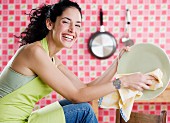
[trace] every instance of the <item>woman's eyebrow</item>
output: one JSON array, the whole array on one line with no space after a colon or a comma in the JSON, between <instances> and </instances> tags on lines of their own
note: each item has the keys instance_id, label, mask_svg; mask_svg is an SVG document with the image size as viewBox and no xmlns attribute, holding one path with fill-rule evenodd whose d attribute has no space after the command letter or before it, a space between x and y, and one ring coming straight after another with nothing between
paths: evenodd
<instances>
[{"instance_id":1,"label":"woman's eyebrow","mask_svg":"<svg viewBox=\"0 0 170 123\"><path fill-rule=\"evenodd\" d=\"M71 19L67 17L63 17L62 19L66 19L70 21L71 21ZM81 23L81 21L76 21L76 23Z\"/></svg>"}]
</instances>

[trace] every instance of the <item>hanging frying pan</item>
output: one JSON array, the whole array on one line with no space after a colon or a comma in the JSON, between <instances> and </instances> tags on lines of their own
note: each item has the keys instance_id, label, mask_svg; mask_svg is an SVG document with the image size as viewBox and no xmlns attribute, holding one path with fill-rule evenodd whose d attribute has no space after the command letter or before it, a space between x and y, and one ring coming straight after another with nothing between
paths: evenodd
<instances>
[{"instance_id":1,"label":"hanging frying pan","mask_svg":"<svg viewBox=\"0 0 170 123\"><path fill-rule=\"evenodd\" d=\"M105 59L113 55L116 50L117 46L117 42L114 36L110 33L106 31L105 30L103 24L103 12L101 8L100 10L100 31L97 32L91 35L91 37L89 39L88 46L89 50L93 56L95 56L97 58L101 59Z\"/></svg>"}]
</instances>

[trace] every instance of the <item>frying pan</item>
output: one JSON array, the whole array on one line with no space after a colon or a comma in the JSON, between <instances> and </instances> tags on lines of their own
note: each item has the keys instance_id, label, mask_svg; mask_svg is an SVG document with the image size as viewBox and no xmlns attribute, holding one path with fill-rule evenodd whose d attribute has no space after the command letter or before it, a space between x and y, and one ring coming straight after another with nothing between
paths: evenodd
<instances>
[{"instance_id":1,"label":"frying pan","mask_svg":"<svg viewBox=\"0 0 170 123\"><path fill-rule=\"evenodd\" d=\"M89 37L88 47L91 54L97 58L101 59L105 59L113 55L116 50L117 46L117 42L114 36L110 33L106 31L105 31L103 23L103 12L101 8L100 10L100 31L98 31L91 35L90 39Z\"/></svg>"}]
</instances>

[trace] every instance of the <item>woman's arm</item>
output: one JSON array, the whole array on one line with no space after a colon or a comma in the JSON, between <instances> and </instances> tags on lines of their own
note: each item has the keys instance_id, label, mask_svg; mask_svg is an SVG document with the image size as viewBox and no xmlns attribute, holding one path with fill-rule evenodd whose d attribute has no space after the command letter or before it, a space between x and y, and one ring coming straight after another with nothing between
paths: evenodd
<instances>
[{"instance_id":1,"label":"woman's arm","mask_svg":"<svg viewBox=\"0 0 170 123\"><path fill-rule=\"evenodd\" d=\"M110 82L115 74L117 69L117 66L118 58L116 58L110 67L100 76L91 82L89 82L89 83L85 85L81 80L79 80L77 76L73 73L65 66L62 64L60 60L56 57L55 58L57 68L61 70L71 81L73 84L79 88L83 87L88 86L98 85Z\"/></svg>"},{"instance_id":2,"label":"woman's arm","mask_svg":"<svg viewBox=\"0 0 170 123\"><path fill-rule=\"evenodd\" d=\"M101 97L110 93L114 91L115 89L111 82L106 84L94 86L89 86L91 87L86 86L83 82L78 79L76 75L75 75L70 71L62 64L58 63L60 64L56 67L52 62L50 57L46 54L42 48L35 46L28 51L30 54L28 58L27 57L27 61L29 64L29 68L36 74L47 84L57 92L67 99L73 102L85 102L90 101L97 98Z\"/></svg>"},{"instance_id":3,"label":"woman's arm","mask_svg":"<svg viewBox=\"0 0 170 123\"><path fill-rule=\"evenodd\" d=\"M118 58L116 58L110 67L100 76L92 81L93 82L88 83L88 86L97 85L98 85L110 82L115 74L117 70L118 60Z\"/></svg>"},{"instance_id":4,"label":"woman's arm","mask_svg":"<svg viewBox=\"0 0 170 123\"><path fill-rule=\"evenodd\" d=\"M124 53L125 52L129 51L129 47L125 47L120 50L122 51L120 51L118 56L116 57L111 66L109 66L109 68L100 76L88 84L88 86L99 84L101 84L106 83L111 81L117 71L118 63L118 61Z\"/></svg>"},{"instance_id":5,"label":"woman's arm","mask_svg":"<svg viewBox=\"0 0 170 123\"><path fill-rule=\"evenodd\" d=\"M55 91L60 94L67 99L73 102L86 102L99 98L108 94L114 91L115 91L112 81L102 84L88 86L78 79L76 75L75 75L70 71L59 61L57 63L57 68L56 65L52 63L51 59L41 46L37 45L30 45L22 50L18 55L14 61L13 60L12 68L18 72L24 75L30 75L35 74L39 76L42 80L43 82L47 84ZM133 88L136 83L140 83L141 82L144 84L148 84L148 83L145 77L141 77L139 78L134 75L134 77L126 76L128 77L121 78L122 82L122 87L131 87ZM129 84L128 80L133 81ZM102 79L97 80L102 82ZM144 86L141 83L140 87ZM112 68L111 66L110 69Z\"/></svg>"}]
</instances>

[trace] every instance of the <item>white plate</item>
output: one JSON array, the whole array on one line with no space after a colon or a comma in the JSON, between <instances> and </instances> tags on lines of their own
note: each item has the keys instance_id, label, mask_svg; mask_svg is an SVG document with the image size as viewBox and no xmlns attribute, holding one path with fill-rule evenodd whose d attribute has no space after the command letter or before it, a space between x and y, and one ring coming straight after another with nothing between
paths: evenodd
<instances>
[{"instance_id":1,"label":"white plate","mask_svg":"<svg viewBox=\"0 0 170 123\"><path fill-rule=\"evenodd\" d=\"M154 91L148 90L144 90L143 92L143 96L138 100L149 100L154 98L158 96L165 90L169 83L170 75L170 62L168 57L166 53L159 47L153 44L147 43L140 43L142 44L138 44L134 45L131 47L129 52L124 53L119 62L117 73L119 74L123 74L137 72L147 73L153 71L158 68L160 68L163 73L163 77L162 81L163 83L163 87Z\"/></svg>"}]
</instances>

